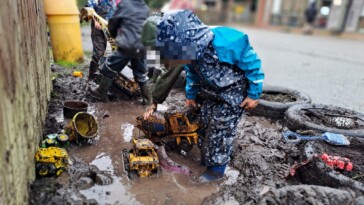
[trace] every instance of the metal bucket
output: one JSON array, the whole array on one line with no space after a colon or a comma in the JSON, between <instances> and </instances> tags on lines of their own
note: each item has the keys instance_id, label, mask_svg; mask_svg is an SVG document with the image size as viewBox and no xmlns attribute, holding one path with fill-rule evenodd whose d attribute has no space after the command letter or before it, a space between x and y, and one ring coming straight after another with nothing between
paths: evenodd
<instances>
[{"instance_id":1,"label":"metal bucket","mask_svg":"<svg viewBox=\"0 0 364 205\"><path fill-rule=\"evenodd\" d=\"M79 112L87 112L88 107L88 103L81 101L71 100L73 101L64 101L63 104L63 113L65 118L72 118Z\"/></svg>"},{"instance_id":2,"label":"metal bucket","mask_svg":"<svg viewBox=\"0 0 364 205\"><path fill-rule=\"evenodd\" d=\"M65 130L65 134L69 135L69 140L79 142L77 141L81 138L86 139L90 139L96 137L98 133L98 125L96 120L95 117L88 113L82 112L78 112L73 118L66 127Z\"/></svg>"}]
</instances>

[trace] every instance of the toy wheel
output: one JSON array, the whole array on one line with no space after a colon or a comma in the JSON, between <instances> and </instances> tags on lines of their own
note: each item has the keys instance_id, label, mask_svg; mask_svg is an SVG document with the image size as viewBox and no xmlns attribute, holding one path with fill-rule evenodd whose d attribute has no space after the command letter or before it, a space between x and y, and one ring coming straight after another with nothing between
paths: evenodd
<instances>
[{"instance_id":1,"label":"toy wheel","mask_svg":"<svg viewBox=\"0 0 364 205\"><path fill-rule=\"evenodd\" d=\"M188 142L187 139L182 139L180 143L178 145L178 151L182 154L186 154L192 149L193 145Z\"/></svg>"},{"instance_id":2,"label":"toy wheel","mask_svg":"<svg viewBox=\"0 0 364 205\"><path fill-rule=\"evenodd\" d=\"M50 172L49 167L45 164L37 164L36 167L37 174L40 176L45 176L49 174Z\"/></svg>"},{"instance_id":3,"label":"toy wheel","mask_svg":"<svg viewBox=\"0 0 364 205\"><path fill-rule=\"evenodd\" d=\"M167 141L165 144L166 146L165 147L166 151L176 150L177 146L177 144L175 140L169 140L171 141Z\"/></svg>"},{"instance_id":4,"label":"toy wheel","mask_svg":"<svg viewBox=\"0 0 364 205\"><path fill-rule=\"evenodd\" d=\"M61 142L67 142L69 139L68 135L64 134L60 134L58 135L57 136L57 140L59 140Z\"/></svg>"},{"instance_id":5,"label":"toy wheel","mask_svg":"<svg viewBox=\"0 0 364 205\"><path fill-rule=\"evenodd\" d=\"M64 168L60 168L56 170L56 175L57 177L61 175L65 170Z\"/></svg>"},{"instance_id":6,"label":"toy wheel","mask_svg":"<svg viewBox=\"0 0 364 205\"><path fill-rule=\"evenodd\" d=\"M47 139L46 138L45 143L47 147L55 146L55 140L51 139Z\"/></svg>"},{"instance_id":7,"label":"toy wheel","mask_svg":"<svg viewBox=\"0 0 364 205\"><path fill-rule=\"evenodd\" d=\"M134 180L138 178L138 175L136 171L134 169L132 172L131 170L128 174L128 176L130 180Z\"/></svg>"}]
</instances>

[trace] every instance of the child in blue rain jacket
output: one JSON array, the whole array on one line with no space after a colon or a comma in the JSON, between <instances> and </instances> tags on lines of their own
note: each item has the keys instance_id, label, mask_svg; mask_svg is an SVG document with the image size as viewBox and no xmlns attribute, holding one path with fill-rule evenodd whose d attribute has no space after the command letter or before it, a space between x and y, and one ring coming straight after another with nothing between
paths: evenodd
<instances>
[{"instance_id":1,"label":"child in blue rain jacket","mask_svg":"<svg viewBox=\"0 0 364 205\"><path fill-rule=\"evenodd\" d=\"M236 135L236 127L244 111L255 108L262 91L262 85L264 78L264 74L261 68L261 61L251 46L247 35L240 31L227 27L220 27L210 28L202 23L192 11L186 10L181 10L166 14L157 22L149 22L149 24L156 24L156 33L154 37L155 47L159 50L161 59L169 70L157 83L152 94L154 103L144 115L145 119L156 110L158 103L163 103L180 71L182 64L186 72L186 106L196 106L195 100L199 93L205 93L208 97L204 99L201 110L200 121L203 126L199 138L202 164L208 167L206 172L199 177L199 182L207 182L223 178L226 166L229 162L232 151L232 144ZM149 45L154 36L149 34Z\"/></svg>"}]
</instances>

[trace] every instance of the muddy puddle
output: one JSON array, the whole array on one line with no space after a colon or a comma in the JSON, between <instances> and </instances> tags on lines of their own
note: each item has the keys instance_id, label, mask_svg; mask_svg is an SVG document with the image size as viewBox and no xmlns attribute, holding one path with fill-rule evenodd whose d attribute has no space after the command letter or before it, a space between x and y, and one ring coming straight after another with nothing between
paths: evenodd
<instances>
[{"instance_id":1,"label":"muddy puddle","mask_svg":"<svg viewBox=\"0 0 364 205\"><path fill-rule=\"evenodd\" d=\"M146 107L140 105L137 97L132 99L125 97L112 98L110 103L101 103L89 98L84 89L85 80L72 78L66 73L62 73L54 84L54 88L44 131L44 135L61 131L70 119L63 118L62 109L62 101L67 100L83 100L89 103L88 112L93 114L97 119L99 127L98 137L81 145L72 144L67 150L73 163L66 172L57 178L42 178L35 180L30 189L30 204L193 204L303 204L315 201L325 204L332 204L332 198L343 204L345 200L353 202L360 200L361 193L348 189L323 188L319 186L303 185L299 178L293 178L285 179L278 176L281 164L290 163L300 159L300 146L286 143L282 139L281 132L287 129L281 121L272 121L262 117L254 117L244 116L239 124L231 162L228 166L224 180L215 183L201 184L196 183L194 179L206 169L200 165L200 153L196 145L186 156L172 151L167 152L168 156L174 161L188 167L192 172L192 176L168 172L164 170L156 176L134 180L129 180L124 170L122 154L123 149L132 149L131 139L140 137L144 134L136 128L136 117L144 112ZM184 101L184 95L182 91L173 90L164 104L158 106L158 111L175 110L183 109ZM60 72L59 67L53 72ZM298 202L297 199L305 199Z\"/></svg>"}]
</instances>

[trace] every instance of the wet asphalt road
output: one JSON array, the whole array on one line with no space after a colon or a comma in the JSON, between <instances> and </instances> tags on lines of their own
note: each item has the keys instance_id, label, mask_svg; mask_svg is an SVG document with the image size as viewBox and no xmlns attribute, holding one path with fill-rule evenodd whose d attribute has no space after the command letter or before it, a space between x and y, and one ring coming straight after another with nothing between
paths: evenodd
<instances>
[{"instance_id":1,"label":"wet asphalt road","mask_svg":"<svg viewBox=\"0 0 364 205\"><path fill-rule=\"evenodd\" d=\"M364 41L351 40L332 37L304 36L304 35L275 32L240 27L239 29L245 32L249 35L252 45L262 59L264 69L266 76L265 85L283 86L305 92L311 97L314 103L330 104L353 109L357 111L364 112ZM85 50L92 50L89 26L82 28L83 38L83 45Z\"/></svg>"},{"instance_id":2,"label":"wet asphalt road","mask_svg":"<svg viewBox=\"0 0 364 205\"><path fill-rule=\"evenodd\" d=\"M329 37L306 36L297 34L290 34L252 29L238 28L249 35L252 45L261 57L264 71L266 75L265 85L283 86L305 92L311 97L314 103L330 104L353 109L357 111L364 112L364 41L359 41Z\"/></svg>"}]
</instances>

